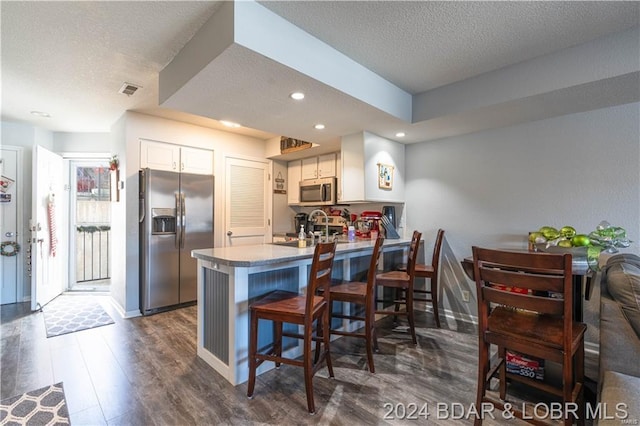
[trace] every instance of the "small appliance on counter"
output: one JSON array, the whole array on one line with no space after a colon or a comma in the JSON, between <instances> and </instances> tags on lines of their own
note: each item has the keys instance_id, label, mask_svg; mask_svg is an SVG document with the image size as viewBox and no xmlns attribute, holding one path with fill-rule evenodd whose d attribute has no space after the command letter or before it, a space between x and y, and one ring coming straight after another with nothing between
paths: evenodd
<instances>
[{"instance_id":1,"label":"small appliance on counter","mask_svg":"<svg viewBox=\"0 0 640 426\"><path fill-rule=\"evenodd\" d=\"M390 221L388 222L395 228L397 227L396 218L395 207L393 206L383 206L382 211L382 215L387 217L386 218Z\"/></svg>"},{"instance_id":2,"label":"small appliance on counter","mask_svg":"<svg viewBox=\"0 0 640 426\"><path fill-rule=\"evenodd\" d=\"M363 238L369 238L376 237L380 231L380 223L382 216L381 212L373 211L365 211L360 214L360 219L356 221L356 236Z\"/></svg>"},{"instance_id":3,"label":"small appliance on counter","mask_svg":"<svg viewBox=\"0 0 640 426\"><path fill-rule=\"evenodd\" d=\"M303 226L306 233L310 230L310 225L308 222L308 214L306 213L297 213L294 217L294 228L293 228L295 232L294 236L298 237L297 236L298 231L299 232L301 226Z\"/></svg>"}]
</instances>

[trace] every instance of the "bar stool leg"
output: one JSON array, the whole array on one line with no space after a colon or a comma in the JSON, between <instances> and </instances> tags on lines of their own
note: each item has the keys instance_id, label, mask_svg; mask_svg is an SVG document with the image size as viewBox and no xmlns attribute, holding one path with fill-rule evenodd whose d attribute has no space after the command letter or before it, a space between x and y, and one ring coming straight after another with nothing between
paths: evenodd
<instances>
[{"instance_id":1,"label":"bar stool leg","mask_svg":"<svg viewBox=\"0 0 640 426\"><path fill-rule=\"evenodd\" d=\"M258 319L256 314L252 311L250 314L250 331L249 354L249 374L247 394L248 398L252 399L255 387L256 371L257 365L256 355L257 351L258 329Z\"/></svg>"},{"instance_id":2,"label":"bar stool leg","mask_svg":"<svg viewBox=\"0 0 640 426\"><path fill-rule=\"evenodd\" d=\"M330 353L330 333L328 332L323 335L325 359L330 378L335 378ZM324 317L325 329L330 330L330 323L331 319L328 315L328 310L325 310Z\"/></svg>"},{"instance_id":3,"label":"bar stool leg","mask_svg":"<svg viewBox=\"0 0 640 426\"><path fill-rule=\"evenodd\" d=\"M430 280L432 305L434 317L437 328L441 328L440 318L439 317L439 313L438 294L437 281L432 278Z\"/></svg>"},{"instance_id":4,"label":"bar stool leg","mask_svg":"<svg viewBox=\"0 0 640 426\"><path fill-rule=\"evenodd\" d=\"M414 312L413 305L413 293L412 289L407 289L405 293L406 293L406 303L407 315L413 344L416 345L417 343L415 328Z\"/></svg>"},{"instance_id":5,"label":"bar stool leg","mask_svg":"<svg viewBox=\"0 0 640 426\"><path fill-rule=\"evenodd\" d=\"M308 408L309 413L315 414L315 409L313 391L312 374L313 376L313 361L311 355L312 338L311 333L310 327L305 331L304 338L304 346L303 350L304 366L304 372L305 386Z\"/></svg>"},{"instance_id":6,"label":"bar stool leg","mask_svg":"<svg viewBox=\"0 0 640 426\"><path fill-rule=\"evenodd\" d=\"M283 323L281 322L275 321L273 322L274 330L274 354L281 358L282 355L282 343ZM276 369L280 368L281 364L280 362L275 362Z\"/></svg>"}]
</instances>

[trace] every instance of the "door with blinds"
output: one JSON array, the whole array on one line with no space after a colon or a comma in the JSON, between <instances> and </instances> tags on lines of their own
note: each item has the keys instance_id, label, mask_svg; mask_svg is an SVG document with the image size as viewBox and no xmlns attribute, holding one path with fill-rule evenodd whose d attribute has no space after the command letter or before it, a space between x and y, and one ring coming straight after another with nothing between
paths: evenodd
<instances>
[{"instance_id":1,"label":"door with blinds","mask_svg":"<svg viewBox=\"0 0 640 426\"><path fill-rule=\"evenodd\" d=\"M225 224L226 231L225 246L233 246L259 244L271 241L271 222L270 218L271 206L269 175L269 162L226 157L226 183Z\"/></svg>"}]
</instances>

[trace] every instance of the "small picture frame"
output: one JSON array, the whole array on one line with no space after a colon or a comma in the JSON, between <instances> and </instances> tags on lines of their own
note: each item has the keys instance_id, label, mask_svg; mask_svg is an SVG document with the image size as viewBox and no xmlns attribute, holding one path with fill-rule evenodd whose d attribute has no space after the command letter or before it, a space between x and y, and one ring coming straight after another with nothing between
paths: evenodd
<instances>
[{"instance_id":1,"label":"small picture frame","mask_svg":"<svg viewBox=\"0 0 640 426\"><path fill-rule=\"evenodd\" d=\"M393 180L394 166L380 163L378 163L378 185L380 189L391 190L393 189Z\"/></svg>"}]
</instances>

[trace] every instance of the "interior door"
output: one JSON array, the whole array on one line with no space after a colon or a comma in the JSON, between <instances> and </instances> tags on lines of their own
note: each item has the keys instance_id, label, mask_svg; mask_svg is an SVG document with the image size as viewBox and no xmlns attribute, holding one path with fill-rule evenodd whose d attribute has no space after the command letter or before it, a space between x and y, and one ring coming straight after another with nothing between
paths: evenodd
<instances>
[{"instance_id":1,"label":"interior door","mask_svg":"<svg viewBox=\"0 0 640 426\"><path fill-rule=\"evenodd\" d=\"M1 283L0 304L16 303L18 299L18 292L22 287L22 272L20 266L23 260L24 244L18 230L22 228L18 222L22 214L22 192L17 190L19 182L18 169L21 158L21 148L3 147L0 156L0 240L3 246L2 250L3 254L0 258L0 273Z\"/></svg>"},{"instance_id":2,"label":"interior door","mask_svg":"<svg viewBox=\"0 0 640 426\"><path fill-rule=\"evenodd\" d=\"M270 218L271 204L269 185L269 162L227 157L226 162L226 201L225 206L226 246L260 244L271 241L271 222Z\"/></svg>"},{"instance_id":3,"label":"interior door","mask_svg":"<svg viewBox=\"0 0 640 426\"><path fill-rule=\"evenodd\" d=\"M65 261L67 251L65 234L68 224L67 204L68 198L64 190L64 163L62 157L40 146L35 146L33 153L33 174L32 215L30 220L32 256L31 310L36 310L43 306L65 290L66 286Z\"/></svg>"}]
</instances>

